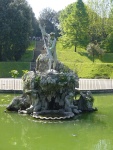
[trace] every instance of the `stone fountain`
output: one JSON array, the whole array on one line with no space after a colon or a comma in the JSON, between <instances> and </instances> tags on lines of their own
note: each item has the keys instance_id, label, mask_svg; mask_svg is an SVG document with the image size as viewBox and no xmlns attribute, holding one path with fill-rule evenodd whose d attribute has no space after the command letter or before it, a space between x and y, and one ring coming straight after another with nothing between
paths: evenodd
<instances>
[{"instance_id":1,"label":"stone fountain","mask_svg":"<svg viewBox=\"0 0 113 150\"><path fill-rule=\"evenodd\" d=\"M45 29L45 25L42 26L39 22L39 26L41 30L44 43L44 48L46 49L46 53L44 54L40 54L37 59L36 62L36 68L34 68L34 71L30 71L28 72L22 77L23 81L23 94L19 97L15 97L6 109L9 111L18 111L18 113L24 113L32 115L34 118L41 119L67 119L71 118L80 113L85 112L91 112L95 110L96 110L93 106L93 102L94 100L92 95L90 91L83 93L77 90L78 87L79 89L79 79L76 73L71 70L66 66L57 60L56 49L56 40L55 35L53 32L49 34L46 33ZM76 98L78 94L80 95L79 99L76 99Z\"/></svg>"},{"instance_id":2,"label":"stone fountain","mask_svg":"<svg viewBox=\"0 0 113 150\"><path fill-rule=\"evenodd\" d=\"M93 108L93 105L94 99L90 91L88 91L84 93L78 90L79 86L79 79L76 73L71 70L66 66L60 62L58 61L57 61L55 69L53 69L49 70L49 68L48 63L49 59L47 54L40 54L37 59L36 62L36 67L34 71L30 71L23 75L22 79L23 81L23 93L20 97L15 97L12 101L7 107L6 109L9 111L17 111L18 113L25 114L29 114L33 117L39 119L66 119L73 118L74 116L84 112L91 112L96 110L96 108Z\"/></svg>"}]
</instances>

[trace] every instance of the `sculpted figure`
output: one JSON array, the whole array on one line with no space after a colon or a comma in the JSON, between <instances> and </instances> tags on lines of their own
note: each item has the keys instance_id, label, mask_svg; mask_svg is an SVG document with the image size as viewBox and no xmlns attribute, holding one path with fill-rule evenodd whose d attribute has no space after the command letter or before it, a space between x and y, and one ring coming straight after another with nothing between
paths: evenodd
<instances>
[{"instance_id":1,"label":"sculpted figure","mask_svg":"<svg viewBox=\"0 0 113 150\"><path fill-rule=\"evenodd\" d=\"M6 109L9 111L13 111L24 110L29 107L30 107L30 101L29 96L28 96L24 94L21 96L19 96L15 97L7 107Z\"/></svg>"},{"instance_id":2,"label":"sculpted figure","mask_svg":"<svg viewBox=\"0 0 113 150\"><path fill-rule=\"evenodd\" d=\"M41 30L42 35L44 42L44 48L46 49L48 57L49 57L49 63L48 61L49 69L50 71L52 68L52 62L53 64L53 69L55 69L56 65L57 58L56 51L56 42L55 33L51 32L50 34L47 34L45 30L45 26L41 26L41 24L39 24L39 26ZM47 44L46 42L47 40Z\"/></svg>"},{"instance_id":3,"label":"sculpted figure","mask_svg":"<svg viewBox=\"0 0 113 150\"><path fill-rule=\"evenodd\" d=\"M78 103L78 109L82 111L96 111L97 109L98 108L93 108L93 105L94 99L91 92L89 91L88 91L85 93L80 92L80 96L81 95L79 99L78 101L77 99Z\"/></svg>"}]
</instances>

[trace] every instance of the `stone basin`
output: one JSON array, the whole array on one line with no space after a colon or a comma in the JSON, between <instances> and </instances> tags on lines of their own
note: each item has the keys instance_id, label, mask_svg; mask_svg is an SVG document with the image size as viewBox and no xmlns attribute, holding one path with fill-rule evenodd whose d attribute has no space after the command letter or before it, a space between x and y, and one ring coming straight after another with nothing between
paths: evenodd
<instances>
[{"instance_id":1,"label":"stone basin","mask_svg":"<svg viewBox=\"0 0 113 150\"><path fill-rule=\"evenodd\" d=\"M33 117L37 119L48 120L60 120L69 119L74 117L74 113L72 112L61 112L58 110L45 110L47 111L35 112L33 113Z\"/></svg>"}]
</instances>

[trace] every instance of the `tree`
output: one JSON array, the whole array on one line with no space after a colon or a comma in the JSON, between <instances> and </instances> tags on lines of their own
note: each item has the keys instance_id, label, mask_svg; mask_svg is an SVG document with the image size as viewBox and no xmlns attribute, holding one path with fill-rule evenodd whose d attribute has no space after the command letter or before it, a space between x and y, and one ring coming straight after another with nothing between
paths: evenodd
<instances>
[{"instance_id":1,"label":"tree","mask_svg":"<svg viewBox=\"0 0 113 150\"><path fill-rule=\"evenodd\" d=\"M89 28L89 32L90 42L94 42L96 40L102 44L102 45L105 49L109 47L106 47L106 44L109 45L109 42L111 35L109 37L109 35L113 30L112 26L113 22L110 16L112 8L113 8L113 1L111 0L105 1L107 0L89 0L88 3L87 9L88 11L89 19L90 23Z\"/></svg>"},{"instance_id":2,"label":"tree","mask_svg":"<svg viewBox=\"0 0 113 150\"><path fill-rule=\"evenodd\" d=\"M78 0L76 6L76 19L77 21L75 26L76 28L76 38L79 44L79 45L84 46L86 46L89 40L88 37L89 22L89 20L86 8L83 2L81 1L83 0ZM75 47L76 49L76 44Z\"/></svg>"},{"instance_id":3,"label":"tree","mask_svg":"<svg viewBox=\"0 0 113 150\"><path fill-rule=\"evenodd\" d=\"M69 5L65 8L65 9L60 12L59 19L60 24L61 36L59 39L61 41L64 48L66 47L70 47L74 45L75 42L71 36L73 37L72 33L73 34L75 34L75 30L73 28L73 21L72 23L74 16L73 18L73 14L75 10L74 10L76 6L76 5L77 4L73 3Z\"/></svg>"},{"instance_id":4,"label":"tree","mask_svg":"<svg viewBox=\"0 0 113 150\"><path fill-rule=\"evenodd\" d=\"M96 40L95 42L91 43L88 44L87 47L88 54L92 56L93 60L94 63L94 60L95 56L102 56L104 54L104 50L101 48L100 47L100 46L97 42Z\"/></svg>"},{"instance_id":5,"label":"tree","mask_svg":"<svg viewBox=\"0 0 113 150\"><path fill-rule=\"evenodd\" d=\"M112 52L113 54L113 31L112 29L111 33L109 33L107 37L104 41L103 44L107 51L108 52Z\"/></svg>"},{"instance_id":6,"label":"tree","mask_svg":"<svg viewBox=\"0 0 113 150\"><path fill-rule=\"evenodd\" d=\"M50 8L45 8L40 12L39 21L42 23L40 24L45 24L46 26L46 30L48 33L52 32L56 32L54 33L58 36L59 35L59 31L57 27L57 26L59 23L58 18L58 14L60 13L58 13L54 10Z\"/></svg>"},{"instance_id":7,"label":"tree","mask_svg":"<svg viewBox=\"0 0 113 150\"><path fill-rule=\"evenodd\" d=\"M0 0L0 23L1 27L0 40L0 59L1 61L16 60L16 61L20 59L22 55L25 51L28 45L29 41L29 37L31 33L32 29L31 22L31 14L32 10L26 1L27 0Z\"/></svg>"},{"instance_id":8,"label":"tree","mask_svg":"<svg viewBox=\"0 0 113 150\"><path fill-rule=\"evenodd\" d=\"M32 32L31 36L33 37L33 36L37 37L41 37L41 32L39 27L39 23L34 14L33 12L32 14Z\"/></svg>"},{"instance_id":9,"label":"tree","mask_svg":"<svg viewBox=\"0 0 113 150\"><path fill-rule=\"evenodd\" d=\"M88 31L89 23L88 16L85 5L84 4L82 1L83 0L78 0L77 3L74 3L70 5L64 10L61 13L60 18L60 22L62 33L61 31L62 35L62 39L64 46L70 46L68 47L75 46L75 52L76 50L77 45L82 46L86 46L88 42Z\"/></svg>"},{"instance_id":10,"label":"tree","mask_svg":"<svg viewBox=\"0 0 113 150\"><path fill-rule=\"evenodd\" d=\"M112 6L109 17L107 20L108 21L107 32L107 36L103 43L103 44L105 48L106 50L107 48L107 52L112 52L113 54L113 8Z\"/></svg>"}]
</instances>

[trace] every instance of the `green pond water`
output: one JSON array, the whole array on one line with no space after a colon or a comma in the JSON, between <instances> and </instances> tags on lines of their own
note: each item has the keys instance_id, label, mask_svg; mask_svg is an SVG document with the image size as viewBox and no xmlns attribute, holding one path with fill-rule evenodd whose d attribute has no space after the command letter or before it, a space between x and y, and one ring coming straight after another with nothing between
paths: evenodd
<instances>
[{"instance_id":1,"label":"green pond water","mask_svg":"<svg viewBox=\"0 0 113 150\"><path fill-rule=\"evenodd\" d=\"M43 121L34 119L30 116L26 115L20 115L16 113L5 113L4 111L7 105L11 101L14 96L15 95L7 94L0 94L0 150L113 150L113 94L104 94L94 95L95 99L95 103L94 104L98 109L98 111L93 113L80 115L74 119L73 120L63 121Z\"/></svg>"}]
</instances>

